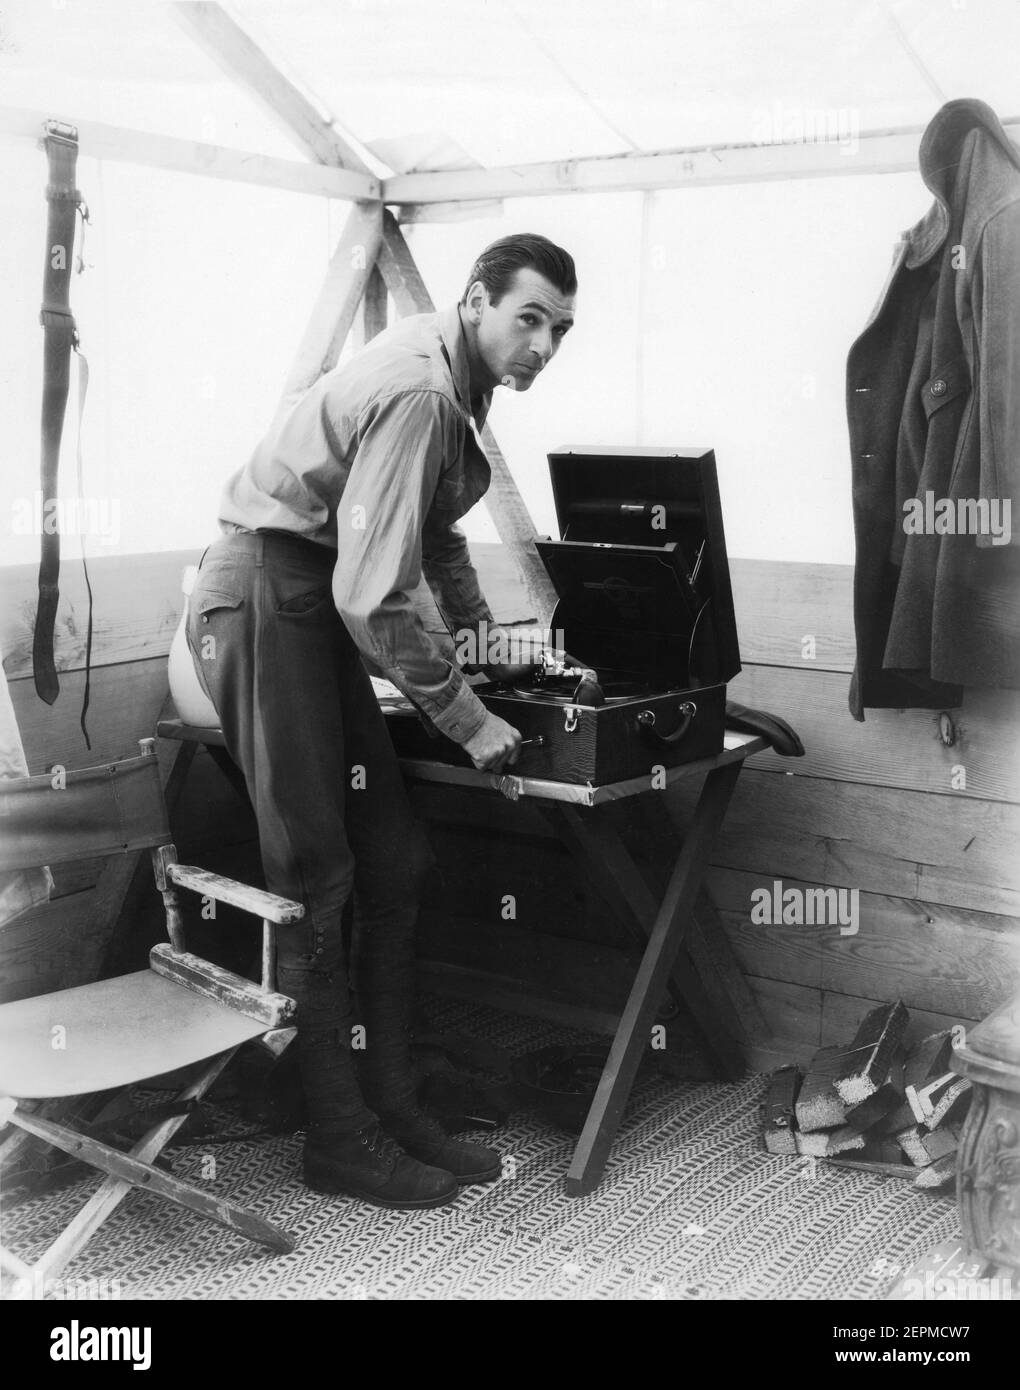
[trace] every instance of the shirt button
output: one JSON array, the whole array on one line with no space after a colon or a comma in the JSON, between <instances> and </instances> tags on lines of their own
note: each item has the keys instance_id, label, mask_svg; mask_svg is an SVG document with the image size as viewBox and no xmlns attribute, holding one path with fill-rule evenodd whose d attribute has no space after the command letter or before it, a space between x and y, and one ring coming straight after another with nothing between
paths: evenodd
<instances>
[{"instance_id":1,"label":"shirt button","mask_svg":"<svg viewBox=\"0 0 1020 1390\"><path fill-rule=\"evenodd\" d=\"M937 379L931 383L929 389L932 396L941 396L947 389L947 385L945 381L941 379Z\"/></svg>"},{"instance_id":2,"label":"shirt button","mask_svg":"<svg viewBox=\"0 0 1020 1390\"><path fill-rule=\"evenodd\" d=\"M202 615L201 621L204 623L208 623L209 620L207 615Z\"/></svg>"}]
</instances>

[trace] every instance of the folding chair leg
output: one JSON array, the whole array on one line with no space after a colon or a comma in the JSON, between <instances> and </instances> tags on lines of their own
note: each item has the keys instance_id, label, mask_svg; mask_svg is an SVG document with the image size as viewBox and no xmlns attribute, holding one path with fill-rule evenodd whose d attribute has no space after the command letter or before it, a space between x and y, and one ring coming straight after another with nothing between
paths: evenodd
<instances>
[{"instance_id":1,"label":"folding chair leg","mask_svg":"<svg viewBox=\"0 0 1020 1390\"><path fill-rule=\"evenodd\" d=\"M110 1175L32 1269L33 1282L41 1289L73 1259L134 1186L149 1190L282 1254L295 1249L295 1241L287 1232L231 1203L212 1196L150 1165L185 1121L187 1114L169 1117L155 1126L127 1153L32 1115L17 1113L13 1123ZM214 1059L199 1077L180 1094L179 1100L200 1099L236 1053L236 1047Z\"/></svg>"},{"instance_id":2,"label":"folding chair leg","mask_svg":"<svg viewBox=\"0 0 1020 1390\"><path fill-rule=\"evenodd\" d=\"M18 1155L32 1142L33 1136L26 1131L20 1129L16 1129L0 1146L0 1168L5 1168L10 1166Z\"/></svg>"},{"instance_id":3,"label":"folding chair leg","mask_svg":"<svg viewBox=\"0 0 1020 1390\"><path fill-rule=\"evenodd\" d=\"M22 1129L12 1126L13 1131L0 1145L0 1170L10 1167L21 1152L33 1143L34 1136ZM71 1107L75 1101L80 1101L84 1097L64 1097L41 1102L30 1102L33 1108L29 1113L37 1114L45 1118L55 1119ZM11 1118L6 1117L9 1124Z\"/></svg>"},{"instance_id":4,"label":"folding chair leg","mask_svg":"<svg viewBox=\"0 0 1020 1390\"><path fill-rule=\"evenodd\" d=\"M14 1254L0 1246L0 1267L22 1280L27 1282L31 1281L33 1272L31 1267Z\"/></svg>"}]
</instances>

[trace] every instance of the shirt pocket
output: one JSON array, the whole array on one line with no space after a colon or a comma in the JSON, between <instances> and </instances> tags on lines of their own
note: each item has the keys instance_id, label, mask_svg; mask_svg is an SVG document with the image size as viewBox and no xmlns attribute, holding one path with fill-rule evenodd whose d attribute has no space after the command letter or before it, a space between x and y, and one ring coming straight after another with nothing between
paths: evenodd
<instances>
[{"instance_id":1,"label":"shirt pocket","mask_svg":"<svg viewBox=\"0 0 1020 1390\"><path fill-rule=\"evenodd\" d=\"M457 519L467 511L472 504L465 496L466 489L463 474L451 471L442 475L437 485L430 510Z\"/></svg>"}]
</instances>

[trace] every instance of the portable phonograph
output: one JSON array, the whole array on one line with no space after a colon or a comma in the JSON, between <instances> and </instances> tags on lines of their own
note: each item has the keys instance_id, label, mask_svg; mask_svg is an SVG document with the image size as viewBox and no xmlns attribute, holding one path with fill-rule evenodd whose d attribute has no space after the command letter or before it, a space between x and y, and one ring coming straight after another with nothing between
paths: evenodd
<instances>
[{"instance_id":1,"label":"portable phonograph","mask_svg":"<svg viewBox=\"0 0 1020 1390\"><path fill-rule=\"evenodd\" d=\"M534 542L559 597L549 626L562 637L565 652L547 652L533 676L512 686L490 683L474 687L487 707L521 731L524 743L515 771L532 777L597 785L623 780L719 753L723 749L726 682L741 670L714 456L710 449L566 448L548 455L561 539ZM471 764L461 747L427 730L417 718L393 716L388 722L399 754Z\"/></svg>"}]
</instances>

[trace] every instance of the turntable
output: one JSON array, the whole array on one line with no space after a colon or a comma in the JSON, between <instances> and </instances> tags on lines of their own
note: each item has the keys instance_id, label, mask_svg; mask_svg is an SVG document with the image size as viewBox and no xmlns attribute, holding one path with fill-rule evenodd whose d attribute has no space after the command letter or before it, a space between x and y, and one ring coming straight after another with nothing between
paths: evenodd
<instances>
[{"instance_id":1,"label":"turntable","mask_svg":"<svg viewBox=\"0 0 1020 1390\"><path fill-rule=\"evenodd\" d=\"M521 731L524 746L514 771L526 776L597 785L655 774L657 769L716 755L723 750L726 682L741 670L714 457L710 449L566 448L548 455L561 539L534 542L559 596L550 625L570 657L550 651L532 679L511 686L492 683L474 686L486 706ZM427 731L416 718L393 718L388 722L399 754L471 765L459 745Z\"/></svg>"}]
</instances>

